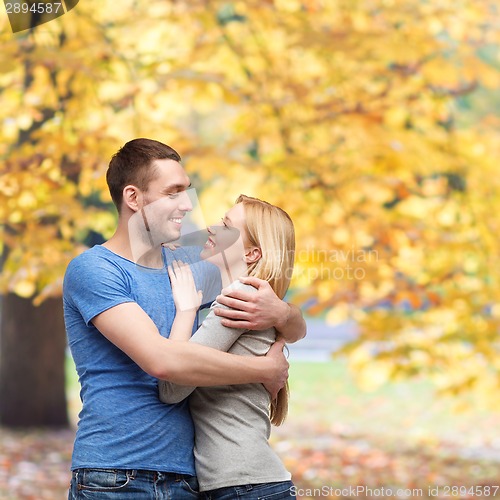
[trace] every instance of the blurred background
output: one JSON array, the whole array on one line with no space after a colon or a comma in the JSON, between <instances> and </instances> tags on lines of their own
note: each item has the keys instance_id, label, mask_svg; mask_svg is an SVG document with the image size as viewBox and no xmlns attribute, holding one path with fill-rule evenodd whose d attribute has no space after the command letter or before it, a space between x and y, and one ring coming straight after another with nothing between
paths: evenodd
<instances>
[{"instance_id":1,"label":"blurred background","mask_svg":"<svg viewBox=\"0 0 500 500\"><path fill-rule=\"evenodd\" d=\"M500 496L500 289L499 285L500 181L500 9L494 0L191 0L81 0L70 13L36 28L13 34L5 10L0 13L0 238L1 269L0 378L0 499L64 499L69 481L69 462L80 403L78 381L67 353L60 297L62 278L68 262L83 250L110 237L117 219L103 178L111 155L128 140L141 136L163 141L179 151L206 213L221 216L241 192L282 206L295 221L297 237L296 267L288 300L300 306L309 321L309 336L290 348L291 409L287 423L274 431L272 443L292 473L301 498L354 497L346 488L358 488L356 498L386 497L413 498Z\"/></svg>"}]
</instances>

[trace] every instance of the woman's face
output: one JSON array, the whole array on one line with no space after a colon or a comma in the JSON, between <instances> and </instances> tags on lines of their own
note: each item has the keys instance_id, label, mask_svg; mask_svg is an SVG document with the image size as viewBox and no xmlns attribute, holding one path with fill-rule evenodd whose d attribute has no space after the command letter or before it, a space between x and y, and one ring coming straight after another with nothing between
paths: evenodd
<instances>
[{"instance_id":1,"label":"woman's face","mask_svg":"<svg viewBox=\"0 0 500 500\"><path fill-rule=\"evenodd\" d=\"M207 228L209 235L201 253L201 258L207 260L220 267L226 265L230 266L242 262L245 254L245 248L248 242L248 238L246 232L246 223L244 205L240 203L232 207L225 215L222 220L222 225L214 226Z\"/></svg>"}]
</instances>

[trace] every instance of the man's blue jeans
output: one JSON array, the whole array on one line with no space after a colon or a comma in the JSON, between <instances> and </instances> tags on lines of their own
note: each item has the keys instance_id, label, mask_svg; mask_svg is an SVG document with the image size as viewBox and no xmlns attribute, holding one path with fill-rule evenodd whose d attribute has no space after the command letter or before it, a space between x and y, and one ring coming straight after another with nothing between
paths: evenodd
<instances>
[{"instance_id":1,"label":"man's blue jeans","mask_svg":"<svg viewBox=\"0 0 500 500\"><path fill-rule=\"evenodd\" d=\"M290 481L285 481L281 482L226 487L202 493L204 500L234 500L238 499L247 500L273 500L292 499L296 498L294 491L294 484Z\"/></svg>"},{"instance_id":2,"label":"man's blue jeans","mask_svg":"<svg viewBox=\"0 0 500 500\"><path fill-rule=\"evenodd\" d=\"M69 492L68 500L168 500L172 499L191 500L199 498L197 477L186 475L151 471L131 470L83 469L79 469L72 472L72 478Z\"/></svg>"}]
</instances>

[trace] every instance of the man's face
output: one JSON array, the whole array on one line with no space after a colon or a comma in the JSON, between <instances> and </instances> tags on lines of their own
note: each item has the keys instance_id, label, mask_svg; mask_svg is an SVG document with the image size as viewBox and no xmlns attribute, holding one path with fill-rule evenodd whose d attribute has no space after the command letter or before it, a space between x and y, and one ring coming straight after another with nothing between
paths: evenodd
<instances>
[{"instance_id":1,"label":"man's face","mask_svg":"<svg viewBox=\"0 0 500 500\"><path fill-rule=\"evenodd\" d=\"M193 207L192 203L186 191L190 185L190 181L182 166L176 161L168 159L154 161L156 169L156 178L149 183L147 190L143 192L144 198L141 213L151 243L155 246L176 240L180 237L182 224L182 220L186 213L191 211Z\"/></svg>"}]
</instances>

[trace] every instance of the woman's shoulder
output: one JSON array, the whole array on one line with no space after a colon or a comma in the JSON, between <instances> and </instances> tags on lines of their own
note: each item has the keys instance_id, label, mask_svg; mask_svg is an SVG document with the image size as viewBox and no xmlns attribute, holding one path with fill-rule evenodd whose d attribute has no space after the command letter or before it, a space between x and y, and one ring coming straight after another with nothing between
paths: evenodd
<instances>
[{"instance_id":1,"label":"woman's shoulder","mask_svg":"<svg viewBox=\"0 0 500 500\"><path fill-rule=\"evenodd\" d=\"M243 283L239 280L236 280L226 288L236 290L241 290L251 292L257 292L257 290L254 286L247 284Z\"/></svg>"},{"instance_id":2,"label":"woman's shoulder","mask_svg":"<svg viewBox=\"0 0 500 500\"><path fill-rule=\"evenodd\" d=\"M242 283L240 280L236 280L226 287L226 290L238 290L247 291L251 293L255 292L258 290L256 288L250 285ZM231 308L227 306L220 303L216 300L211 304L211 309L212 309L216 307L220 307L222 308L229 309Z\"/></svg>"}]
</instances>

